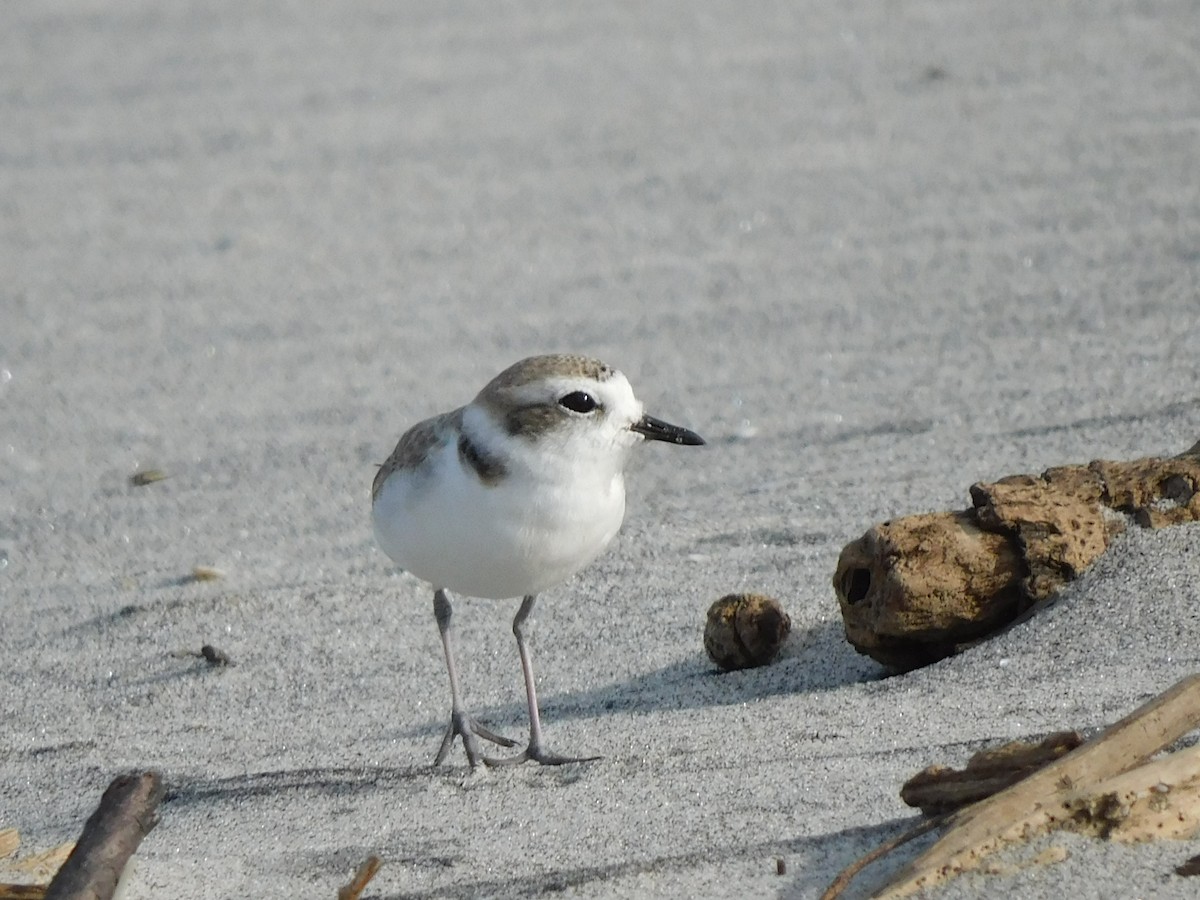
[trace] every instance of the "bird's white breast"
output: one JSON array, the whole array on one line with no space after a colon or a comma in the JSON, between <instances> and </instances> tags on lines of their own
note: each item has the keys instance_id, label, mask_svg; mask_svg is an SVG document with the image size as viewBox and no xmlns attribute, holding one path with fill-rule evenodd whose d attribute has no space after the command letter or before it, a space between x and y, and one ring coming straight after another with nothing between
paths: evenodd
<instances>
[{"instance_id":1,"label":"bird's white breast","mask_svg":"<svg viewBox=\"0 0 1200 900\"><path fill-rule=\"evenodd\" d=\"M397 470L384 483L373 505L373 526L380 545L398 565L435 586L475 597L506 598L536 594L562 581L595 559L619 531L626 504L621 458L592 465L586 455L545 454L544 448L489 431L489 424L472 421L470 407L465 425L475 425L476 439L506 452L506 475L488 484L460 460L456 439L446 439L419 470Z\"/></svg>"}]
</instances>

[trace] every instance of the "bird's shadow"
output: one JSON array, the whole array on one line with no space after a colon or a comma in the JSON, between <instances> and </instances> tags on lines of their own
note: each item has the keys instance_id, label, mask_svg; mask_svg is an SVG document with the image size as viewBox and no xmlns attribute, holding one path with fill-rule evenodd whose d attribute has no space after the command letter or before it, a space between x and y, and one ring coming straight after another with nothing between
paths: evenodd
<instances>
[{"instance_id":1,"label":"bird's shadow","mask_svg":"<svg viewBox=\"0 0 1200 900\"><path fill-rule=\"evenodd\" d=\"M585 690L560 693L540 698L540 710L547 719L593 718L612 713L672 711L738 705L776 695L820 692L888 677L887 669L857 653L846 643L841 622L827 622L793 637L772 664L758 668L721 672L701 651L661 668ZM517 722L525 720L525 704L516 702L474 710L482 719L493 722ZM444 720L416 726L406 732L407 737L443 731Z\"/></svg>"}]
</instances>

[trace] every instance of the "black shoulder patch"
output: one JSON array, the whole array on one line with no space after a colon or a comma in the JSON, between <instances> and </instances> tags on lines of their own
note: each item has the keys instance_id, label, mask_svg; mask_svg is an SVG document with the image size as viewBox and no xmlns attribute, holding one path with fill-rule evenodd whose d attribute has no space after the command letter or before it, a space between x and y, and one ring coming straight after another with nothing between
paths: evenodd
<instances>
[{"instance_id":1,"label":"black shoulder patch","mask_svg":"<svg viewBox=\"0 0 1200 900\"><path fill-rule=\"evenodd\" d=\"M474 472L485 486L493 486L501 479L507 475L507 468L499 457L485 455L477 445L471 441L465 434L461 434L458 441L457 448L459 457L463 464Z\"/></svg>"}]
</instances>

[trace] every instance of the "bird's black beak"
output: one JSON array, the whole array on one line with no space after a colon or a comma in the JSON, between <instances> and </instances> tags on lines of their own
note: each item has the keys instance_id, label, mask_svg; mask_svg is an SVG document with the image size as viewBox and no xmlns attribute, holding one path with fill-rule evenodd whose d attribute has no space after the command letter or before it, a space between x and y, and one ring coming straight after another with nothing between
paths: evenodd
<instances>
[{"instance_id":1,"label":"bird's black beak","mask_svg":"<svg viewBox=\"0 0 1200 900\"><path fill-rule=\"evenodd\" d=\"M698 446L706 443L698 434L686 429L645 414L640 420L630 426L632 431L642 434L648 440L656 440L681 445Z\"/></svg>"}]
</instances>

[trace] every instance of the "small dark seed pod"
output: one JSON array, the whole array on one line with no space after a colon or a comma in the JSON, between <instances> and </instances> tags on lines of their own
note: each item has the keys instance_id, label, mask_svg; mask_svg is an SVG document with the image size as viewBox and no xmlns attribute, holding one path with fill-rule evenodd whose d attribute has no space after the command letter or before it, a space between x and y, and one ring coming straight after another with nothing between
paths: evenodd
<instances>
[{"instance_id":1,"label":"small dark seed pod","mask_svg":"<svg viewBox=\"0 0 1200 900\"><path fill-rule=\"evenodd\" d=\"M232 661L228 655L223 651L211 645L206 644L201 649L200 654L211 666L227 666L232 665Z\"/></svg>"},{"instance_id":2,"label":"small dark seed pod","mask_svg":"<svg viewBox=\"0 0 1200 900\"><path fill-rule=\"evenodd\" d=\"M730 594L714 602L708 611L703 643L709 656L721 669L726 671L765 665L772 661L789 636L791 624L789 618L778 601L773 598L757 594Z\"/></svg>"}]
</instances>

